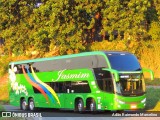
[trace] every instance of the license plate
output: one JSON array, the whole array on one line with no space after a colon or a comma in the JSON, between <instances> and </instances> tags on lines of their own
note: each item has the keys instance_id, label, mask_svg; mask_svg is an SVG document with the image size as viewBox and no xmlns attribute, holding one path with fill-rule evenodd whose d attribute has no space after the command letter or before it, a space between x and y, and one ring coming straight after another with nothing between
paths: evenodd
<instances>
[{"instance_id":1,"label":"license plate","mask_svg":"<svg viewBox=\"0 0 160 120\"><path fill-rule=\"evenodd\" d=\"M131 109L136 109L137 107L137 105L133 104L131 104Z\"/></svg>"}]
</instances>

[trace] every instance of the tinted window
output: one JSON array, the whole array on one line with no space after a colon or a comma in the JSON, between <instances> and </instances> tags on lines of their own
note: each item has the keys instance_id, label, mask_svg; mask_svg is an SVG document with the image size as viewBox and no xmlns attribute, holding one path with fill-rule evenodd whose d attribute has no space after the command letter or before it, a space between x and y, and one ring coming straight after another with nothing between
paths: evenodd
<instances>
[{"instance_id":1,"label":"tinted window","mask_svg":"<svg viewBox=\"0 0 160 120\"><path fill-rule=\"evenodd\" d=\"M47 84L57 93L89 93L91 92L90 87L88 83L88 81L77 81L75 82L68 81L64 82L49 82L45 83ZM34 87L34 92L37 93L39 93L39 91L37 91Z\"/></svg>"},{"instance_id":2,"label":"tinted window","mask_svg":"<svg viewBox=\"0 0 160 120\"><path fill-rule=\"evenodd\" d=\"M130 77L128 78L120 78L120 81L115 83L117 84L116 85L117 89L116 89L118 94L126 96L134 96L143 95L145 92L145 84L143 76L143 74L130 74L126 75Z\"/></svg>"},{"instance_id":3,"label":"tinted window","mask_svg":"<svg viewBox=\"0 0 160 120\"><path fill-rule=\"evenodd\" d=\"M66 93L67 92L65 83L61 82L46 82L46 84L50 86L56 93ZM33 86L34 93L40 93L40 91L39 91L34 87Z\"/></svg>"},{"instance_id":4,"label":"tinted window","mask_svg":"<svg viewBox=\"0 0 160 120\"><path fill-rule=\"evenodd\" d=\"M49 71L55 70L70 69L74 69L89 68L106 67L107 67L107 64L105 58L103 56L91 55L93 56L89 56L75 57L62 59L56 60L50 60L46 61L38 62L33 63L32 65L36 70L40 72Z\"/></svg>"},{"instance_id":5,"label":"tinted window","mask_svg":"<svg viewBox=\"0 0 160 120\"><path fill-rule=\"evenodd\" d=\"M33 86L32 85L34 93L40 93L40 91L36 88Z\"/></svg>"},{"instance_id":6,"label":"tinted window","mask_svg":"<svg viewBox=\"0 0 160 120\"><path fill-rule=\"evenodd\" d=\"M98 86L100 89L101 90L106 92L110 92L113 93L114 91L113 83L111 73L107 71L103 71L102 69L94 69L95 75L97 82Z\"/></svg>"},{"instance_id":7,"label":"tinted window","mask_svg":"<svg viewBox=\"0 0 160 120\"><path fill-rule=\"evenodd\" d=\"M141 70L141 68L137 59L134 55L130 54L121 54L123 55L117 54L111 54L113 55L108 55L108 58L110 62L112 69L115 69L119 71L136 71Z\"/></svg>"},{"instance_id":8,"label":"tinted window","mask_svg":"<svg viewBox=\"0 0 160 120\"><path fill-rule=\"evenodd\" d=\"M89 86L88 81L79 81L75 82L72 82L72 89L74 93L91 93L90 87Z\"/></svg>"},{"instance_id":9,"label":"tinted window","mask_svg":"<svg viewBox=\"0 0 160 120\"><path fill-rule=\"evenodd\" d=\"M30 73L31 71L30 66L32 65L33 68L35 72L41 72L57 70L70 69L74 69L91 68L96 68L103 67L107 68L108 65L107 64L105 58L101 55L92 55L90 56L86 56L76 57L68 58L53 60L46 60L39 62L27 63L16 65L18 69L17 74L22 74L22 64L26 69L28 66Z\"/></svg>"}]
</instances>

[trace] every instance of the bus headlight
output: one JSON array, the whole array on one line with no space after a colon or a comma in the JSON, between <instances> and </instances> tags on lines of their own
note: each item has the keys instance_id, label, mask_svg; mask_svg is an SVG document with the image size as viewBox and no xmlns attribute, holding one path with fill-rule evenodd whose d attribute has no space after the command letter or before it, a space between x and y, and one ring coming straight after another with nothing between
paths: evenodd
<instances>
[{"instance_id":1,"label":"bus headlight","mask_svg":"<svg viewBox=\"0 0 160 120\"><path fill-rule=\"evenodd\" d=\"M115 100L120 104L125 104L125 102L118 99Z\"/></svg>"},{"instance_id":2,"label":"bus headlight","mask_svg":"<svg viewBox=\"0 0 160 120\"><path fill-rule=\"evenodd\" d=\"M144 98L141 102L141 103L145 103L146 102L146 98Z\"/></svg>"}]
</instances>

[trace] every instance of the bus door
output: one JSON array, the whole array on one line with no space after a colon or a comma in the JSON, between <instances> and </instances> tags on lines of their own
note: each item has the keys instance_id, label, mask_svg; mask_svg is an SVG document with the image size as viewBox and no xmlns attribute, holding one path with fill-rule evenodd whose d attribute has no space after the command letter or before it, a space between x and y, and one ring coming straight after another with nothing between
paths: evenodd
<instances>
[{"instance_id":1,"label":"bus door","mask_svg":"<svg viewBox=\"0 0 160 120\"><path fill-rule=\"evenodd\" d=\"M96 71L95 72L97 84L99 88L103 93L103 107L104 105L107 110L113 100L114 88L114 82L110 71L100 70Z\"/></svg>"},{"instance_id":2,"label":"bus door","mask_svg":"<svg viewBox=\"0 0 160 120\"><path fill-rule=\"evenodd\" d=\"M114 91L114 87L112 78L104 78L104 80L103 78L101 82L103 83L100 89L104 92L103 96L104 100L102 101L104 101L104 105L107 110L110 105L111 103L112 105Z\"/></svg>"},{"instance_id":3,"label":"bus door","mask_svg":"<svg viewBox=\"0 0 160 120\"><path fill-rule=\"evenodd\" d=\"M72 90L71 83L70 81L66 82L65 81L63 88L64 86L64 97L63 95L64 99L64 107L69 109L74 107L73 93L75 91Z\"/></svg>"}]
</instances>

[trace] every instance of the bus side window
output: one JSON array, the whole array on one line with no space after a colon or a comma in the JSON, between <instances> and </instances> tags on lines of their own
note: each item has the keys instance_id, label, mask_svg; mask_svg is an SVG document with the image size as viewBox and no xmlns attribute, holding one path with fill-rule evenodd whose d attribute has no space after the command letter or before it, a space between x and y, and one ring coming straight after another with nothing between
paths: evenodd
<instances>
[{"instance_id":1,"label":"bus side window","mask_svg":"<svg viewBox=\"0 0 160 120\"><path fill-rule=\"evenodd\" d=\"M79 81L75 82L72 82L72 93L91 93L91 91L90 87L88 83L88 81Z\"/></svg>"},{"instance_id":2,"label":"bus side window","mask_svg":"<svg viewBox=\"0 0 160 120\"><path fill-rule=\"evenodd\" d=\"M66 93L66 87L65 82L63 82L60 84L61 88L61 93Z\"/></svg>"},{"instance_id":3,"label":"bus side window","mask_svg":"<svg viewBox=\"0 0 160 120\"><path fill-rule=\"evenodd\" d=\"M105 71L104 74L104 76L103 76L105 80L105 91L109 92L113 92L113 83L112 79L111 74L109 71Z\"/></svg>"},{"instance_id":4,"label":"bus side window","mask_svg":"<svg viewBox=\"0 0 160 120\"><path fill-rule=\"evenodd\" d=\"M70 93L71 91L71 82L65 82L66 92L66 93Z\"/></svg>"},{"instance_id":5,"label":"bus side window","mask_svg":"<svg viewBox=\"0 0 160 120\"><path fill-rule=\"evenodd\" d=\"M53 82L52 85L53 90L57 93L64 93L64 87L62 86L64 86L63 83L64 82Z\"/></svg>"},{"instance_id":6,"label":"bus side window","mask_svg":"<svg viewBox=\"0 0 160 120\"><path fill-rule=\"evenodd\" d=\"M107 92L111 92L112 94L113 90L113 83L111 73L108 71L100 71L100 70L95 74L97 74L96 77L98 85L100 89Z\"/></svg>"},{"instance_id":7,"label":"bus side window","mask_svg":"<svg viewBox=\"0 0 160 120\"><path fill-rule=\"evenodd\" d=\"M55 92L59 93L59 90L58 83L54 83L53 88Z\"/></svg>"},{"instance_id":8,"label":"bus side window","mask_svg":"<svg viewBox=\"0 0 160 120\"><path fill-rule=\"evenodd\" d=\"M109 92L113 92L113 84L111 80L112 79L108 79L107 81L106 79L106 91Z\"/></svg>"},{"instance_id":9,"label":"bus side window","mask_svg":"<svg viewBox=\"0 0 160 120\"><path fill-rule=\"evenodd\" d=\"M69 84L66 82L55 82L53 86L52 87L55 91L57 93L67 93L67 89L69 89Z\"/></svg>"}]
</instances>

